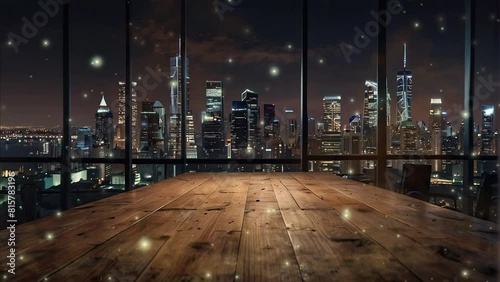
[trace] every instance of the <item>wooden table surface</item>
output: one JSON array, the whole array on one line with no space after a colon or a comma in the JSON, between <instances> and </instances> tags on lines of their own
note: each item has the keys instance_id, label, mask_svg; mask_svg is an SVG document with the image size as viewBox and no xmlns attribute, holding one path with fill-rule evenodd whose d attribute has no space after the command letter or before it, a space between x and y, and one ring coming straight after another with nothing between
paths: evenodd
<instances>
[{"instance_id":1,"label":"wooden table surface","mask_svg":"<svg viewBox=\"0 0 500 282\"><path fill-rule=\"evenodd\" d=\"M272 281L497 281L498 244L496 224L471 217L382 189L327 174L315 173L191 173L75 208L62 213L19 226L16 230L16 272L14 276L6 272L7 231L0 232L1 247L0 272L5 281Z\"/></svg>"}]
</instances>

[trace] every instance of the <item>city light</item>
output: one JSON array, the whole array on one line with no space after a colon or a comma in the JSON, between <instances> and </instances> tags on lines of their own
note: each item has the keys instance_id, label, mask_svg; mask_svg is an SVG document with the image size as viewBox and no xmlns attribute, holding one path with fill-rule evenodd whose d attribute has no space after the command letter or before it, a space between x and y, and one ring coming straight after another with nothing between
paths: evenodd
<instances>
[{"instance_id":1,"label":"city light","mask_svg":"<svg viewBox=\"0 0 500 282\"><path fill-rule=\"evenodd\" d=\"M490 108L486 108L483 112L484 116L492 116L494 113L494 108L492 107L488 107Z\"/></svg>"}]
</instances>

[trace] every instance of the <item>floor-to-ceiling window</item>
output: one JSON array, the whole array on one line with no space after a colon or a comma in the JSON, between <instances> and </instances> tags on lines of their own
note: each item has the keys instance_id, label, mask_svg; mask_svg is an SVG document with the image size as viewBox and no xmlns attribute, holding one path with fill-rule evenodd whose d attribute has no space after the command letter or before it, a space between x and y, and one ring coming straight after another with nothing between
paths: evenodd
<instances>
[{"instance_id":1,"label":"floor-to-ceiling window","mask_svg":"<svg viewBox=\"0 0 500 282\"><path fill-rule=\"evenodd\" d=\"M376 184L395 190L391 185L399 181L404 163L432 165L432 190L457 196L460 208L464 188L474 190L482 173L496 171L498 166L498 114L499 15L496 1L475 2L475 41L468 47L466 38L468 22L466 5L457 2L387 1L386 6L376 2L286 1L159 1L117 0L102 2L75 0L69 4L69 56L64 61L63 6L56 4L46 7L30 1L19 1L2 10L2 38L0 82L1 169L4 183L11 170L17 175L19 195L34 185L45 194L57 195L61 187L70 183L71 207L129 189L151 184L187 171L243 171L274 172L307 170L333 173L362 182ZM470 46L475 50L473 63L474 104L470 112L464 107L467 73L473 67L464 59ZM65 182L61 172L65 118L70 122L67 152L71 159L69 178ZM34 200L40 203L36 217L60 210L59 199L51 200L44 195ZM64 66L69 66L71 100L66 117L63 101ZM463 183L468 164L473 165L470 186ZM469 151L464 151L470 133L473 137ZM384 111L388 115L381 118L381 99L385 100ZM473 131L468 133L467 120L472 118ZM442 205L449 205L448 199L439 199ZM126 47L131 49L128 64ZM127 112L130 117L127 130Z\"/></svg>"}]
</instances>

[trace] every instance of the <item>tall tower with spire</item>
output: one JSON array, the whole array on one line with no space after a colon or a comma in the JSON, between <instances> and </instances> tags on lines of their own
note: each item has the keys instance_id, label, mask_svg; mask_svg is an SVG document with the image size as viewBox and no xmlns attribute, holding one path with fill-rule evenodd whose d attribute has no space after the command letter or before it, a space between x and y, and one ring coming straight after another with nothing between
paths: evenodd
<instances>
[{"instance_id":1,"label":"tall tower with spire","mask_svg":"<svg viewBox=\"0 0 500 282\"><path fill-rule=\"evenodd\" d=\"M104 95L103 95L99 106L95 116L96 127L95 138L94 146L99 147L103 147L109 149L113 149L113 115L105 100Z\"/></svg>"},{"instance_id":2,"label":"tall tower with spire","mask_svg":"<svg viewBox=\"0 0 500 282\"><path fill-rule=\"evenodd\" d=\"M407 68L407 45L405 41L404 45L403 64L403 69L397 72L397 125L399 126L403 122L411 120L412 85L412 71Z\"/></svg>"},{"instance_id":3,"label":"tall tower with spire","mask_svg":"<svg viewBox=\"0 0 500 282\"><path fill-rule=\"evenodd\" d=\"M181 54L181 42L179 37L179 50L176 56L170 58L170 113L168 135L168 158L181 158L182 128L182 121L186 122L186 137L187 158L197 158L197 150L195 140L194 119L192 111L190 107L189 90L190 81L189 76L189 61L186 56L186 71L183 70ZM187 114L185 118L182 115L182 96L183 92L182 77L184 74L186 77L186 90L185 88Z\"/></svg>"}]
</instances>

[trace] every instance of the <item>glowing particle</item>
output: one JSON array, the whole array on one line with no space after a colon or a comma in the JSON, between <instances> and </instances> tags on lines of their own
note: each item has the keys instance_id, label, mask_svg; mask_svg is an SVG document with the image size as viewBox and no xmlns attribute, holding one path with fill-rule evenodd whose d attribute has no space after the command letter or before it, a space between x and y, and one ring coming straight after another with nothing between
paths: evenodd
<instances>
[{"instance_id":1,"label":"glowing particle","mask_svg":"<svg viewBox=\"0 0 500 282\"><path fill-rule=\"evenodd\" d=\"M42 39L42 45L45 49L46 48L50 47L50 43L51 43L48 39L44 39L43 41Z\"/></svg>"},{"instance_id":2,"label":"glowing particle","mask_svg":"<svg viewBox=\"0 0 500 282\"><path fill-rule=\"evenodd\" d=\"M103 59L100 56L96 56L91 59L90 63L92 67L97 69L102 67L104 63Z\"/></svg>"},{"instance_id":3,"label":"glowing particle","mask_svg":"<svg viewBox=\"0 0 500 282\"><path fill-rule=\"evenodd\" d=\"M351 213L350 210L347 209L343 211L342 215L344 218L349 219L351 217Z\"/></svg>"},{"instance_id":4,"label":"glowing particle","mask_svg":"<svg viewBox=\"0 0 500 282\"><path fill-rule=\"evenodd\" d=\"M465 278L467 278L469 276L469 272L467 270L463 270L462 272L462 276Z\"/></svg>"},{"instance_id":5,"label":"glowing particle","mask_svg":"<svg viewBox=\"0 0 500 282\"><path fill-rule=\"evenodd\" d=\"M148 251L151 247L151 240L149 238L145 237L144 237L139 240L138 245L139 249L143 251Z\"/></svg>"},{"instance_id":6,"label":"glowing particle","mask_svg":"<svg viewBox=\"0 0 500 282\"><path fill-rule=\"evenodd\" d=\"M270 71L270 75L274 77L278 76L280 72L280 69L277 67L271 67L269 73Z\"/></svg>"},{"instance_id":7,"label":"glowing particle","mask_svg":"<svg viewBox=\"0 0 500 282\"><path fill-rule=\"evenodd\" d=\"M51 240L54 239L54 235L51 233L47 233L45 237L47 240Z\"/></svg>"}]
</instances>

